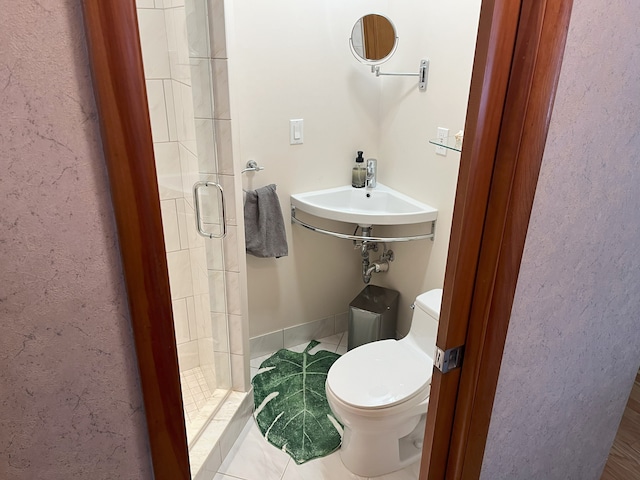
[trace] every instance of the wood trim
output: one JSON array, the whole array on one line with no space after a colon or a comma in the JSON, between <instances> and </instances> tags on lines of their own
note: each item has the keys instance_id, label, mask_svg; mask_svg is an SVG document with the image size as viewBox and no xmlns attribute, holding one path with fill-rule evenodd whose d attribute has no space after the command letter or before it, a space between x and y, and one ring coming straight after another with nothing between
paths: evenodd
<instances>
[{"instance_id":1,"label":"wood trim","mask_svg":"<svg viewBox=\"0 0 640 480\"><path fill-rule=\"evenodd\" d=\"M376 14L370 14L362 17L363 36L365 51L365 58L369 60L379 60L384 58L390 54L395 46L396 38L396 34L392 25L387 18Z\"/></svg>"},{"instance_id":2,"label":"wood trim","mask_svg":"<svg viewBox=\"0 0 640 480\"><path fill-rule=\"evenodd\" d=\"M467 341L469 367L462 372L452 446L448 468L449 478L479 478L498 379L525 241L563 58L572 5L572 0L524 0L516 44L516 49L503 120L480 255Z\"/></svg>"},{"instance_id":3,"label":"wood trim","mask_svg":"<svg viewBox=\"0 0 640 480\"><path fill-rule=\"evenodd\" d=\"M475 278L483 233L488 200L512 60L521 3L513 0L485 1L481 8L467 114L465 136L453 215L451 237L445 275L443 297L437 343L440 348L446 349L464 344L470 315ZM445 478L461 370L456 370L444 376L434 368L423 451L420 479L435 480Z\"/></svg>"},{"instance_id":4,"label":"wood trim","mask_svg":"<svg viewBox=\"0 0 640 480\"><path fill-rule=\"evenodd\" d=\"M98 0L83 0L84 15L96 100L99 112L102 138L117 226L141 381L155 479L190 479L187 443L182 406L166 256L163 236L152 140L135 6L133 1L114 2Z\"/></svg>"},{"instance_id":5,"label":"wood trim","mask_svg":"<svg viewBox=\"0 0 640 480\"><path fill-rule=\"evenodd\" d=\"M469 328L466 337L465 361L460 373L455 374L460 378L456 407L448 406L454 418L450 438L446 468L430 469L428 478L475 479L480 475L497 382L518 274L561 65L571 9L572 0L523 0L521 4L510 70L510 75L499 132L491 130L487 133L497 139L488 199L483 220L481 244L474 263L474 252L467 252L456 242L451 245L447 268L443 309L447 320L466 314ZM466 215L467 203L457 199L474 194L474 187L457 195L456 208L463 206L462 217L455 210L453 231L472 235L472 243L465 239L464 248L474 248L479 220ZM446 339L437 338L448 348L461 344L459 328L448 328ZM472 296L468 297L470 282L456 277L458 270L461 276L475 271ZM484 186L484 177L476 181L465 172L461 177ZM437 438L440 443L449 436L445 428ZM485 63L488 67L501 59L488 57ZM483 141L476 130L473 143ZM472 165L479 160L466 157ZM477 155L473 148L468 157Z\"/></svg>"}]
</instances>

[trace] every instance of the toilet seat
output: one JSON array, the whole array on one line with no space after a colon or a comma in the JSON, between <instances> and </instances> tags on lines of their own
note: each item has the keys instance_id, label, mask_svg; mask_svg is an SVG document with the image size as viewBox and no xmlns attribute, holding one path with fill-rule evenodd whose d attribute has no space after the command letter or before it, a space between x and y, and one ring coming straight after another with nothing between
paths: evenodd
<instances>
[{"instance_id":1,"label":"toilet seat","mask_svg":"<svg viewBox=\"0 0 640 480\"><path fill-rule=\"evenodd\" d=\"M423 398L430 387L433 361L425 353L406 342L393 340L384 340L363 345L346 353L336 361L327 374L327 387L344 405L361 410L377 410L390 408L409 401L415 397Z\"/></svg>"}]
</instances>

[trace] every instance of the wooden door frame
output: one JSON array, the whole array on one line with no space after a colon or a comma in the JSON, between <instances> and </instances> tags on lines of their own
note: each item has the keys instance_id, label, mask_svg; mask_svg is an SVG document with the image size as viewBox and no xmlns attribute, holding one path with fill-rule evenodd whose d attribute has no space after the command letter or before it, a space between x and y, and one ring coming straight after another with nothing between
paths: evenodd
<instances>
[{"instance_id":1,"label":"wooden door frame","mask_svg":"<svg viewBox=\"0 0 640 480\"><path fill-rule=\"evenodd\" d=\"M434 372L420 479L475 478L479 475L516 282L563 54L572 0L483 0L467 115L466 132L456 195L444 290L438 345L444 349L467 343L463 368L445 375ZM154 474L156 479L190 479L190 474L164 242L135 4L135 0L83 0L85 25L104 150L117 226L141 381Z\"/></svg>"},{"instance_id":2,"label":"wooden door frame","mask_svg":"<svg viewBox=\"0 0 640 480\"><path fill-rule=\"evenodd\" d=\"M456 195L437 344L443 350L466 345L462 369L443 374L434 369L420 476L421 480L479 478L500 367L521 260L563 57L572 4L572 0L496 0L482 3L466 125L466 132Z\"/></svg>"},{"instance_id":3,"label":"wooden door frame","mask_svg":"<svg viewBox=\"0 0 640 480\"><path fill-rule=\"evenodd\" d=\"M92 72L94 90L100 119L101 133L117 227L142 390L154 475L155 479L186 480L191 478L183 410L170 290L149 114L136 11L135 0L83 0L84 19Z\"/></svg>"},{"instance_id":4,"label":"wooden door frame","mask_svg":"<svg viewBox=\"0 0 640 480\"><path fill-rule=\"evenodd\" d=\"M392 24L386 18L375 14L362 16L362 25L364 49L365 58L369 60L379 60L385 58L393 52L397 39L395 30Z\"/></svg>"}]
</instances>

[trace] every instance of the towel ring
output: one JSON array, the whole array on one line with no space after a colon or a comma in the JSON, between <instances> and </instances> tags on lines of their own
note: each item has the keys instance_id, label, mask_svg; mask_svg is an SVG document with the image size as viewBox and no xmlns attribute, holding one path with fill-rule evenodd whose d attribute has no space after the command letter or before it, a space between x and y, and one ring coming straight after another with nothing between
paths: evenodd
<instances>
[{"instance_id":1,"label":"towel ring","mask_svg":"<svg viewBox=\"0 0 640 480\"><path fill-rule=\"evenodd\" d=\"M259 171L264 170L264 167L258 166L257 162L254 160L249 160L246 165L246 168L241 171L241 173L252 171L258 172Z\"/></svg>"}]
</instances>

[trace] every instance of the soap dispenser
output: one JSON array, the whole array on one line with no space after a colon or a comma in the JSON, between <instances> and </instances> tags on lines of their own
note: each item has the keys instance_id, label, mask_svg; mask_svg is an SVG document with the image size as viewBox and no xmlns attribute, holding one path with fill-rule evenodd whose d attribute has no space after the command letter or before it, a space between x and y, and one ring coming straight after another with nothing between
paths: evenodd
<instances>
[{"instance_id":1,"label":"soap dispenser","mask_svg":"<svg viewBox=\"0 0 640 480\"><path fill-rule=\"evenodd\" d=\"M358 151L357 156L355 160L355 164L352 170L352 187L359 188L365 187L366 179L366 169L363 156L363 151Z\"/></svg>"}]
</instances>

